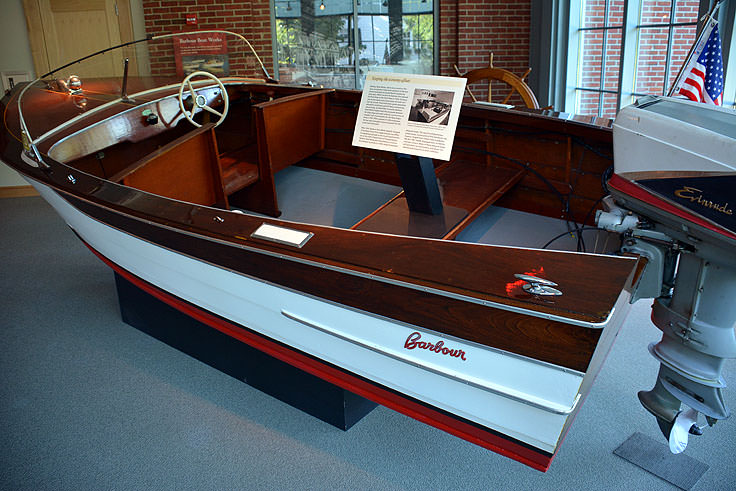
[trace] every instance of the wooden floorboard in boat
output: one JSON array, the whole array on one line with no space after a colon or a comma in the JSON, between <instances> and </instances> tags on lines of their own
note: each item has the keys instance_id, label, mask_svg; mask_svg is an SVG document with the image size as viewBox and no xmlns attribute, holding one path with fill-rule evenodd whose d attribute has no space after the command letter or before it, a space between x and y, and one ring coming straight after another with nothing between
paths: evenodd
<instances>
[{"instance_id":1,"label":"wooden floorboard in boat","mask_svg":"<svg viewBox=\"0 0 736 491\"><path fill-rule=\"evenodd\" d=\"M479 214L498 199L523 177L525 170L500 167L489 167L483 164L468 162L455 162L440 169L437 174L445 213L435 216L409 211L403 192L398 195L352 228L358 230L419 237L453 239Z\"/></svg>"}]
</instances>

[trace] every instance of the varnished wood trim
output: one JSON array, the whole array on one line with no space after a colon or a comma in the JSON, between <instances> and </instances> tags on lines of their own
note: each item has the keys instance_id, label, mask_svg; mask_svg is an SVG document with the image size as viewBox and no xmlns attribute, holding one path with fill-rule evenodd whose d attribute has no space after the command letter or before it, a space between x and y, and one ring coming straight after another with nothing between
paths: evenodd
<instances>
[{"instance_id":1,"label":"varnished wood trim","mask_svg":"<svg viewBox=\"0 0 736 491\"><path fill-rule=\"evenodd\" d=\"M336 89L318 89L311 92L301 92L293 94L288 95L254 105L254 107L261 108L265 109L271 106L279 105L291 101L306 98L312 97L316 95L328 94L334 92Z\"/></svg>"},{"instance_id":2,"label":"varnished wood trim","mask_svg":"<svg viewBox=\"0 0 736 491\"><path fill-rule=\"evenodd\" d=\"M31 186L4 186L0 187L0 198L8 198L23 197L38 196L38 192Z\"/></svg>"}]
</instances>

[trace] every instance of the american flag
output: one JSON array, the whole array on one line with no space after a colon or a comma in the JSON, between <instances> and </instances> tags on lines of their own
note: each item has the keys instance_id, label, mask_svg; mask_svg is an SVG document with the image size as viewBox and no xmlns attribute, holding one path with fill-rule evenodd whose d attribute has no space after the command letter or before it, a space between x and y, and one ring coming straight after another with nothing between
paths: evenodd
<instances>
[{"instance_id":1,"label":"american flag","mask_svg":"<svg viewBox=\"0 0 736 491\"><path fill-rule=\"evenodd\" d=\"M721 43L717 24L714 25L705 45L696 60L692 61L682 77L678 93L694 101L709 104L722 105L724 81Z\"/></svg>"}]
</instances>

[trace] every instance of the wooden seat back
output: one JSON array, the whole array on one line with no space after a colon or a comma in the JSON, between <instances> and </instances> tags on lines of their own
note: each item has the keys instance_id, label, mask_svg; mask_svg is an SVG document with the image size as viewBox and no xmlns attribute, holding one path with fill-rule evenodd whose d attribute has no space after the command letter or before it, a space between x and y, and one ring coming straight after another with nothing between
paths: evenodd
<instances>
[{"instance_id":1,"label":"wooden seat back","mask_svg":"<svg viewBox=\"0 0 736 491\"><path fill-rule=\"evenodd\" d=\"M311 156L325 148L326 96L335 89L325 89L290 95L254 105L253 110L258 146L258 182L229 196L233 205L273 216L280 215L273 178L275 173L306 158Z\"/></svg>"},{"instance_id":2,"label":"wooden seat back","mask_svg":"<svg viewBox=\"0 0 736 491\"><path fill-rule=\"evenodd\" d=\"M307 157L323 149L325 144L325 94L335 91L332 89L323 90L292 95L255 105L255 111L260 160L270 168L274 173Z\"/></svg>"},{"instance_id":3,"label":"wooden seat back","mask_svg":"<svg viewBox=\"0 0 736 491\"><path fill-rule=\"evenodd\" d=\"M208 206L215 205L227 207L227 199L225 195L213 123L208 123L167 144L128 166L108 179L144 191L174 199Z\"/></svg>"}]
</instances>

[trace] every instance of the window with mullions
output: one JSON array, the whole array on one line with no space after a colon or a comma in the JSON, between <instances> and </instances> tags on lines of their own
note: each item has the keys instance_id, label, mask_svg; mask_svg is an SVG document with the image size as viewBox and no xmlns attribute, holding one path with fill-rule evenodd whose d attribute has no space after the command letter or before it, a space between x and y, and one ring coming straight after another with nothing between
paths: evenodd
<instances>
[{"instance_id":1,"label":"window with mullions","mask_svg":"<svg viewBox=\"0 0 736 491\"><path fill-rule=\"evenodd\" d=\"M274 43L280 81L288 83L312 83L331 87L362 88L367 71L434 74L434 13L432 0L274 0L275 36Z\"/></svg>"},{"instance_id":2,"label":"window with mullions","mask_svg":"<svg viewBox=\"0 0 736 491\"><path fill-rule=\"evenodd\" d=\"M567 105L568 109L578 114L614 117L618 109L633 102L636 97L647 94L663 95L667 94L696 37L700 0L581 0L571 2L570 68L575 70L574 74L568 71L568 80L572 74L576 82L573 88L568 89L567 100L575 103Z\"/></svg>"},{"instance_id":3,"label":"window with mullions","mask_svg":"<svg viewBox=\"0 0 736 491\"><path fill-rule=\"evenodd\" d=\"M697 35L699 0L681 1L644 0L641 4L640 23L637 27L639 35L633 96L649 94L667 95Z\"/></svg>"},{"instance_id":4,"label":"window with mullions","mask_svg":"<svg viewBox=\"0 0 736 491\"><path fill-rule=\"evenodd\" d=\"M276 43L279 80L286 83L311 83L333 87L351 88L355 82L354 62L355 54L352 30L352 2L333 0L290 0L284 1L276 0L274 4L276 27Z\"/></svg>"},{"instance_id":5,"label":"window with mullions","mask_svg":"<svg viewBox=\"0 0 736 491\"><path fill-rule=\"evenodd\" d=\"M576 114L586 114L605 115L615 111L618 103L621 53L624 27L624 0L586 0L582 9L582 18L579 30L579 41L582 54L576 89Z\"/></svg>"}]
</instances>

